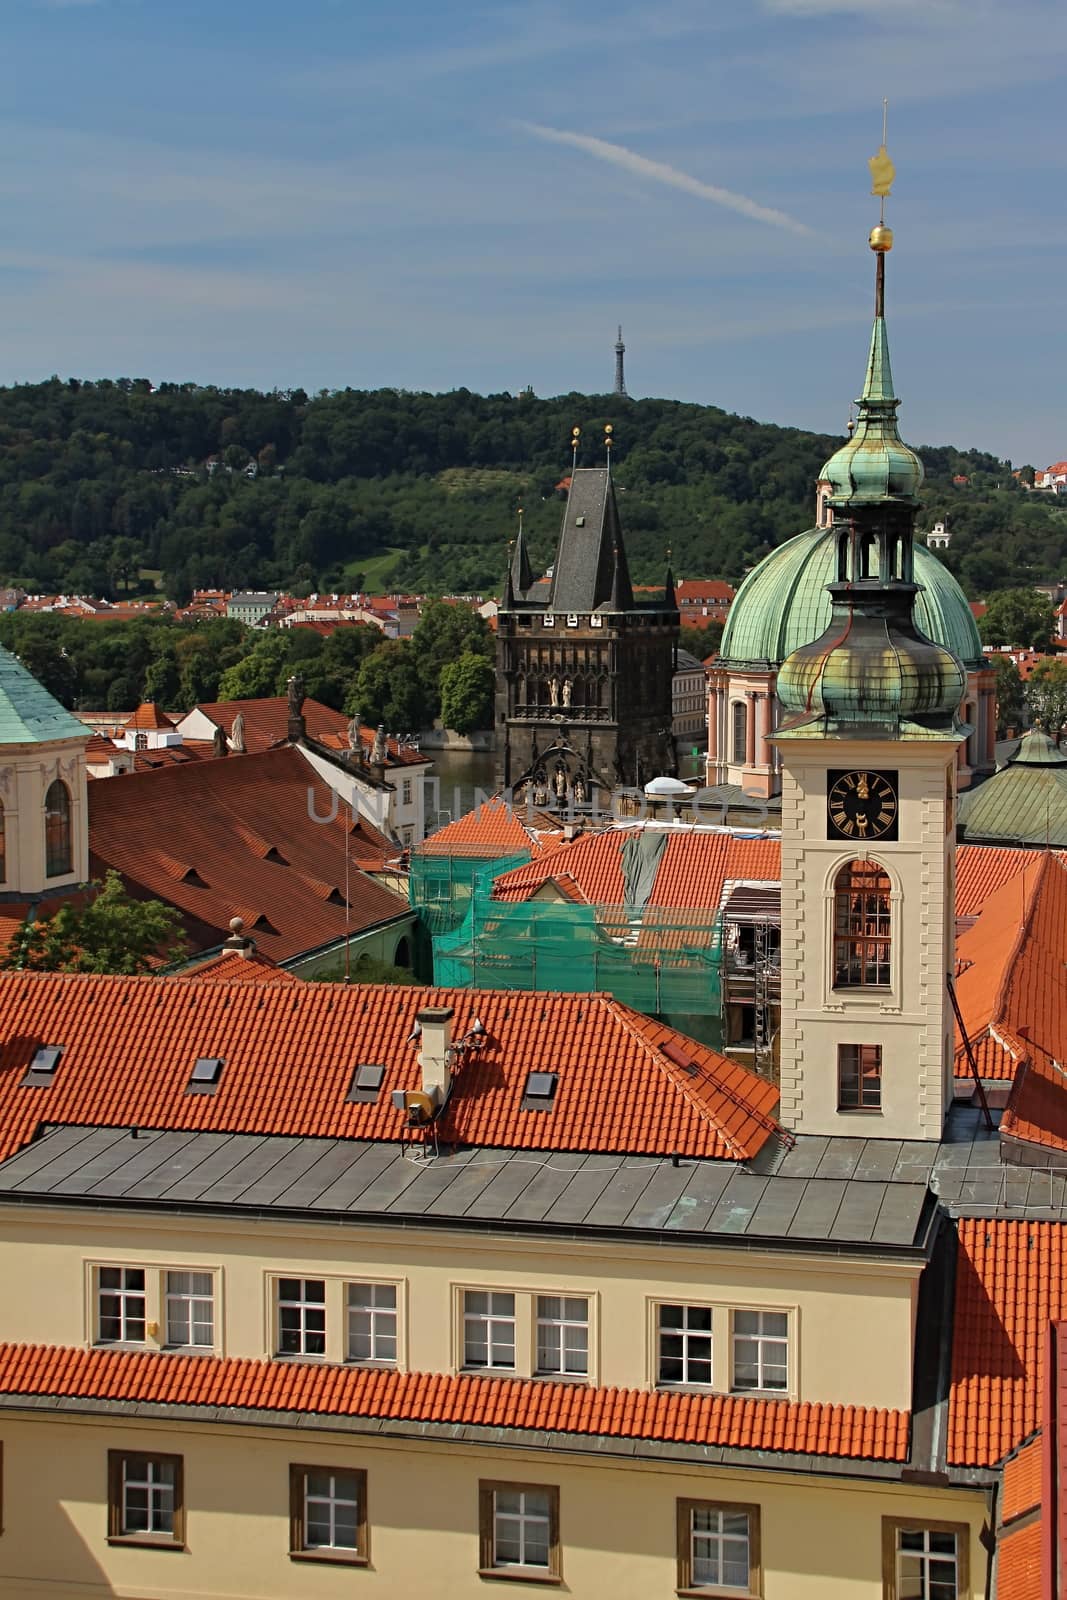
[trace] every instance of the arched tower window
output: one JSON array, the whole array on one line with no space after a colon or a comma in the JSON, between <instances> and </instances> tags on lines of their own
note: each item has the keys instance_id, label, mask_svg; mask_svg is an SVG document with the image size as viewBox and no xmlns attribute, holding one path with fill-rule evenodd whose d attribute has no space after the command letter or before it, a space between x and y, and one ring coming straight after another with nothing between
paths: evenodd
<instances>
[{"instance_id":1,"label":"arched tower window","mask_svg":"<svg viewBox=\"0 0 1067 1600\"><path fill-rule=\"evenodd\" d=\"M73 843L70 793L66 784L57 778L48 788L45 799L46 877L53 877L66 874L73 870Z\"/></svg>"},{"instance_id":2,"label":"arched tower window","mask_svg":"<svg viewBox=\"0 0 1067 1600\"><path fill-rule=\"evenodd\" d=\"M881 866L869 860L853 860L841 868L834 882L834 987L887 987L890 983L891 926L891 887L889 877Z\"/></svg>"},{"instance_id":3,"label":"arched tower window","mask_svg":"<svg viewBox=\"0 0 1067 1600\"><path fill-rule=\"evenodd\" d=\"M745 701L735 701L732 706L731 716L732 720L732 761L736 764L744 764L747 758L747 721L748 709Z\"/></svg>"}]
</instances>

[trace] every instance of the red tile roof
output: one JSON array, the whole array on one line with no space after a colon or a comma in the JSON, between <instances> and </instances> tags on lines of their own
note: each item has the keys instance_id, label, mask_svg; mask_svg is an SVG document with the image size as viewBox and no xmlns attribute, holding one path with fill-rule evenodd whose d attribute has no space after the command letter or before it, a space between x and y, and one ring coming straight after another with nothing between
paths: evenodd
<instances>
[{"instance_id":1,"label":"red tile roof","mask_svg":"<svg viewBox=\"0 0 1067 1600\"><path fill-rule=\"evenodd\" d=\"M966 1219L960 1220L949 1415L948 1462L955 1465L992 1466L1039 1427L1049 1324L1067 1316L1067 1223Z\"/></svg>"},{"instance_id":2,"label":"red tile roof","mask_svg":"<svg viewBox=\"0 0 1067 1600\"><path fill-rule=\"evenodd\" d=\"M1008 1458L1004 1466L1000 1512L1001 1521L1007 1523L1040 1505L1043 1456L1042 1435L1038 1435Z\"/></svg>"},{"instance_id":3,"label":"red tile roof","mask_svg":"<svg viewBox=\"0 0 1067 1600\"><path fill-rule=\"evenodd\" d=\"M978 922L957 940L957 961L967 964L956 980L956 989L968 1037L982 1051L981 1075L1011 1080L1024 1056L1038 1069L1050 1071L1052 1062L1067 1062L1067 866L1059 855L1046 852L1028 852L1025 867L986 898ZM966 1076L968 1069L957 1029L955 1073ZM1067 1094L1061 1119L1067 1137Z\"/></svg>"},{"instance_id":4,"label":"red tile roof","mask_svg":"<svg viewBox=\"0 0 1067 1600\"><path fill-rule=\"evenodd\" d=\"M416 854L434 856L455 855L489 860L528 851L535 859L559 848L563 842L561 825L551 814L538 811L530 812L524 806L512 807L502 800L495 798L441 828L417 847Z\"/></svg>"},{"instance_id":5,"label":"red tile roof","mask_svg":"<svg viewBox=\"0 0 1067 1600\"><path fill-rule=\"evenodd\" d=\"M196 708L217 726L222 727L229 738L236 715L240 712L244 715L244 740L247 753L256 753L285 742L288 736L289 704L284 695L268 698L197 704ZM348 720L343 714L311 698L306 698L301 709L308 735L315 740L332 733L347 734Z\"/></svg>"},{"instance_id":6,"label":"red tile roof","mask_svg":"<svg viewBox=\"0 0 1067 1600\"><path fill-rule=\"evenodd\" d=\"M225 950L189 970L173 974L176 978L186 981L192 978L215 982L277 983L291 984L304 982L294 974L279 967L258 950L247 956L232 950Z\"/></svg>"},{"instance_id":7,"label":"red tile roof","mask_svg":"<svg viewBox=\"0 0 1067 1600\"><path fill-rule=\"evenodd\" d=\"M1041 1519L1003 1534L998 1542L996 1595L998 1600L1043 1600L1041 1569L1043 1534Z\"/></svg>"},{"instance_id":8,"label":"red tile roof","mask_svg":"<svg viewBox=\"0 0 1067 1600\"><path fill-rule=\"evenodd\" d=\"M391 1091L421 1086L418 1052L409 1041L417 1013L426 1005L454 1005L453 1038L462 1038L478 1016L488 1032L485 1049L464 1058L438 1128L445 1142L512 1148L575 1150L734 1160L755 1156L775 1129L776 1088L714 1051L601 995L551 995L309 983L299 986L0 972L0 1159L27 1142L41 1122L399 1141L405 1136L404 1117L391 1105ZM20 1084L35 1044L54 1041L66 1046L53 1086L46 1093ZM355 1061L382 1062L387 1072L376 1104L346 1100ZM186 1090L191 1063L205 1054L224 1057L227 1067L213 1096L188 1096ZM525 1082L531 1069L559 1074L550 1112L522 1110Z\"/></svg>"},{"instance_id":9,"label":"red tile roof","mask_svg":"<svg viewBox=\"0 0 1067 1600\"><path fill-rule=\"evenodd\" d=\"M216 947L229 935L231 918L239 914L264 953L280 962L343 938L347 929L344 903L346 839L349 858L350 911L347 928L353 934L406 912L406 903L382 884L368 877L359 867L380 868L391 851L390 843L362 820L349 832L345 809L339 806L332 821L317 825L309 819L309 803L320 817L330 816L333 795L296 748L285 746L258 754L171 766L89 786L89 833L93 872L115 866L133 893L167 901L180 909L191 950Z\"/></svg>"},{"instance_id":10,"label":"red tile roof","mask_svg":"<svg viewBox=\"0 0 1067 1600\"><path fill-rule=\"evenodd\" d=\"M730 584L722 580L684 580L675 583L675 595L680 608L698 606L703 604L728 605L734 599L736 591Z\"/></svg>"},{"instance_id":11,"label":"red tile roof","mask_svg":"<svg viewBox=\"0 0 1067 1600\"><path fill-rule=\"evenodd\" d=\"M361 1368L8 1344L0 1346L0 1394L134 1401L146 1404L241 1408L541 1431L697 1444L723 1448L901 1462L908 1456L909 1415L904 1412L832 1405L606 1388L541 1381L386 1371Z\"/></svg>"},{"instance_id":12,"label":"red tile roof","mask_svg":"<svg viewBox=\"0 0 1067 1600\"><path fill-rule=\"evenodd\" d=\"M668 833L647 905L655 908L717 910L728 878L778 882L780 875L780 848L778 839L743 838L724 833ZM514 903L529 900L550 881L566 895L596 905L623 905L625 897L622 856L626 842L638 836L639 829L615 828L585 836L544 858L516 868L494 881L493 899Z\"/></svg>"},{"instance_id":13,"label":"red tile roof","mask_svg":"<svg viewBox=\"0 0 1067 1600\"><path fill-rule=\"evenodd\" d=\"M1035 858L1032 850L966 844L958 847L956 857L956 905L957 917L977 915L986 899L1008 879L1014 877Z\"/></svg>"},{"instance_id":14,"label":"red tile roof","mask_svg":"<svg viewBox=\"0 0 1067 1600\"><path fill-rule=\"evenodd\" d=\"M148 701L141 703L126 724L127 729L162 730L169 732L173 730L175 719L165 714L155 702Z\"/></svg>"}]
</instances>

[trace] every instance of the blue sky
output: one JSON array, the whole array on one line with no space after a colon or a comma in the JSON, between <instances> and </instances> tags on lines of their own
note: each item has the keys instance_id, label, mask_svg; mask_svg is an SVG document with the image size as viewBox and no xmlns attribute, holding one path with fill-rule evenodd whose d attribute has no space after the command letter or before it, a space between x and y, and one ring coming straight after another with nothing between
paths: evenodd
<instances>
[{"instance_id":1,"label":"blue sky","mask_svg":"<svg viewBox=\"0 0 1067 1600\"><path fill-rule=\"evenodd\" d=\"M888 310L903 433L914 442L970 444L1042 466L1067 454L1067 204L1067 9L1060 0L676 0L575 8L543 0L285 0L0 0L0 380L116 375L265 386L517 389L530 382L539 394L610 388L616 323L624 323L631 392L713 403L763 419L838 432L862 376L874 278L865 235L878 214L865 162L879 144L882 95L890 97L889 147L899 173L888 213L898 241L889 261Z\"/></svg>"}]
</instances>

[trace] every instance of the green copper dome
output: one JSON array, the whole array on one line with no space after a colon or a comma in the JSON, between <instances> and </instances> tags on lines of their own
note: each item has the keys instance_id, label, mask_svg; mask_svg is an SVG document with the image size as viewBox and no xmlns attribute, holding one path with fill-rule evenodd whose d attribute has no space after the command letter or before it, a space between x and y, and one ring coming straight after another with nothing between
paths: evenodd
<instances>
[{"instance_id":1,"label":"green copper dome","mask_svg":"<svg viewBox=\"0 0 1067 1600\"><path fill-rule=\"evenodd\" d=\"M831 598L826 585L834 581L834 537L831 530L814 528L794 537L767 556L744 580L729 611L720 647L720 664L737 666L758 665L777 668L791 652L819 638L831 620ZM915 601L914 618L921 633L946 648L968 668L982 665L982 648L973 615L961 588L946 567L921 543L914 548L915 580L921 587Z\"/></svg>"},{"instance_id":2,"label":"green copper dome","mask_svg":"<svg viewBox=\"0 0 1067 1600\"><path fill-rule=\"evenodd\" d=\"M918 456L899 437L895 415L899 402L894 395L885 318L879 314L875 319L863 392L858 402L859 415L853 436L825 463L819 478L831 484L830 506L843 510L853 507L891 503L914 506L924 477L924 469Z\"/></svg>"}]
</instances>

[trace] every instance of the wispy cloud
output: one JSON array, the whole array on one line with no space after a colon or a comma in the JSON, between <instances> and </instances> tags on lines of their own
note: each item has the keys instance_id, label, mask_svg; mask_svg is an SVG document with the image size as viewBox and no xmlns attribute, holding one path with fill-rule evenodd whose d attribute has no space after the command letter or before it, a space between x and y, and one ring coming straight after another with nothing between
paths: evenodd
<instances>
[{"instance_id":1,"label":"wispy cloud","mask_svg":"<svg viewBox=\"0 0 1067 1600\"><path fill-rule=\"evenodd\" d=\"M579 149L592 156L642 177L664 184L739 213L753 220L805 235L814 232L807 225L779 210L765 206L751 198L705 182L667 164L652 160L623 146L591 136L525 122L518 125L525 131L539 138Z\"/></svg>"}]
</instances>

